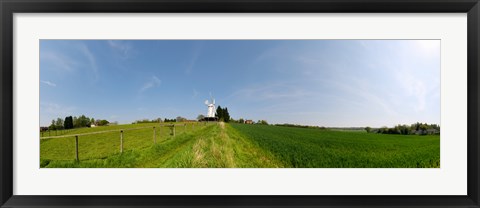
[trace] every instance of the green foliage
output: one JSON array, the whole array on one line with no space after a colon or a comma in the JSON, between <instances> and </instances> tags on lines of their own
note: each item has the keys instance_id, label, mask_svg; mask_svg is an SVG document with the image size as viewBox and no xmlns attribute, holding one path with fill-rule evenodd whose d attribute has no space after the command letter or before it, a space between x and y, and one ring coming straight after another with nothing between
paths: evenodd
<instances>
[{"instance_id":1,"label":"green foliage","mask_svg":"<svg viewBox=\"0 0 480 208\"><path fill-rule=\"evenodd\" d=\"M158 119L153 119L151 120L147 119L137 120L131 124L135 124L150 123L159 123L163 122L161 118L156 118Z\"/></svg>"},{"instance_id":2,"label":"green foliage","mask_svg":"<svg viewBox=\"0 0 480 208\"><path fill-rule=\"evenodd\" d=\"M57 120L52 120L52 124L49 126L49 130L57 130L66 129L79 128L88 127L92 124L98 123L100 121L107 121L105 120L98 120L95 123L93 118L86 117L85 115L80 115L82 116L76 117L76 116L72 118L72 116L68 116L64 118L66 119L64 120L60 118L57 118Z\"/></svg>"},{"instance_id":3,"label":"green foliage","mask_svg":"<svg viewBox=\"0 0 480 208\"><path fill-rule=\"evenodd\" d=\"M226 108L221 108L220 104L217 108L216 113L216 115L219 119L219 121L230 122L230 116L228 110L228 108L224 107Z\"/></svg>"},{"instance_id":4,"label":"green foliage","mask_svg":"<svg viewBox=\"0 0 480 208\"><path fill-rule=\"evenodd\" d=\"M109 121L105 120L99 120L97 123L98 126L104 126L110 123Z\"/></svg>"},{"instance_id":5,"label":"green foliage","mask_svg":"<svg viewBox=\"0 0 480 208\"><path fill-rule=\"evenodd\" d=\"M440 144L438 135L431 135L420 138L414 135L397 135L369 134L364 132L340 131L324 131L312 128L295 128L280 126L258 125L248 125L232 124L233 127L257 144L260 147L270 152L281 161L285 163L287 167L313 168L409 168L432 167L439 167L440 161Z\"/></svg>"},{"instance_id":6,"label":"green foliage","mask_svg":"<svg viewBox=\"0 0 480 208\"><path fill-rule=\"evenodd\" d=\"M90 125L90 118L89 118L84 115L82 115L77 118L78 117L74 117L73 122L74 127L76 128L85 127L89 127Z\"/></svg>"},{"instance_id":7,"label":"green foliage","mask_svg":"<svg viewBox=\"0 0 480 208\"><path fill-rule=\"evenodd\" d=\"M418 122L409 126L407 125L401 125L399 124L392 128L384 127L380 128L373 132L384 134L398 134L407 135L414 134L421 135L436 134L440 134L440 128L437 124L433 124L421 123Z\"/></svg>"},{"instance_id":8,"label":"green foliage","mask_svg":"<svg viewBox=\"0 0 480 208\"><path fill-rule=\"evenodd\" d=\"M74 127L73 124L73 120L72 116L67 116L64 121L64 128L67 129L72 129Z\"/></svg>"},{"instance_id":9,"label":"green foliage","mask_svg":"<svg viewBox=\"0 0 480 208\"><path fill-rule=\"evenodd\" d=\"M55 120L52 120L51 124L48 128L48 130L56 130L56 127Z\"/></svg>"},{"instance_id":10,"label":"green foliage","mask_svg":"<svg viewBox=\"0 0 480 208\"><path fill-rule=\"evenodd\" d=\"M187 120L186 118L179 116L177 116L175 120L177 122L183 122Z\"/></svg>"},{"instance_id":11,"label":"green foliage","mask_svg":"<svg viewBox=\"0 0 480 208\"><path fill-rule=\"evenodd\" d=\"M317 126L300 125L296 124L275 124L275 126L282 126L289 127L304 128L308 128L317 129L326 130L326 128L322 126L321 127Z\"/></svg>"},{"instance_id":12,"label":"green foliage","mask_svg":"<svg viewBox=\"0 0 480 208\"><path fill-rule=\"evenodd\" d=\"M57 118L56 123L55 121L56 130L59 130L64 129L64 120L60 118Z\"/></svg>"},{"instance_id":13,"label":"green foliage","mask_svg":"<svg viewBox=\"0 0 480 208\"><path fill-rule=\"evenodd\" d=\"M268 122L265 120L258 120L257 124L266 125L268 125Z\"/></svg>"}]
</instances>

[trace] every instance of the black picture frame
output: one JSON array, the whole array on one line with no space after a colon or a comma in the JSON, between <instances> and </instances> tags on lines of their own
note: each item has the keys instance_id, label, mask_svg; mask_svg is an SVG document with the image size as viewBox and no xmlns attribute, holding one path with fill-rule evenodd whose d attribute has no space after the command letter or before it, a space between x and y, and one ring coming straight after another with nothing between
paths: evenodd
<instances>
[{"instance_id":1,"label":"black picture frame","mask_svg":"<svg viewBox=\"0 0 480 208\"><path fill-rule=\"evenodd\" d=\"M216 0L89 0L82 1L73 0L0 0L1 22L0 61L1 65L0 104L0 203L1 207L139 207L325 207L370 207L374 206L387 207L480 207L479 177L479 149L479 89L480 31L479 22L480 7L479 0L335 0L232 0L228 1ZM319 12L342 13L467 13L468 43L468 150L468 194L464 196L385 196L330 196L326 195L318 196L164 196L35 196L13 195L13 112L14 106L13 99L13 15L16 13L118 13L154 13L158 12L173 13L207 12L218 13L259 13L315 13Z\"/></svg>"}]
</instances>

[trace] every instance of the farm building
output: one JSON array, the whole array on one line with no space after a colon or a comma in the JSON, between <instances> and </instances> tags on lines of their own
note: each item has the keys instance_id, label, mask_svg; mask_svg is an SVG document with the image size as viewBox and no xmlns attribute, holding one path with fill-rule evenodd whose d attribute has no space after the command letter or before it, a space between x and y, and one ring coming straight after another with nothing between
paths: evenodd
<instances>
[{"instance_id":1,"label":"farm building","mask_svg":"<svg viewBox=\"0 0 480 208\"><path fill-rule=\"evenodd\" d=\"M245 120L245 124L253 124L253 121L251 120Z\"/></svg>"}]
</instances>

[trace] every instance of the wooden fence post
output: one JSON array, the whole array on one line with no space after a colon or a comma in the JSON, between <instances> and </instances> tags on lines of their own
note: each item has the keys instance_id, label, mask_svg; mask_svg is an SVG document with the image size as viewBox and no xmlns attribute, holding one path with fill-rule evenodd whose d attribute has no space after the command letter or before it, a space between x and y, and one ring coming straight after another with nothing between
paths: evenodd
<instances>
[{"instance_id":1,"label":"wooden fence post","mask_svg":"<svg viewBox=\"0 0 480 208\"><path fill-rule=\"evenodd\" d=\"M75 158L78 163L79 160L78 145L78 135L76 135L75 138Z\"/></svg>"},{"instance_id":2,"label":"wooden fence post","mask_svg":"<svg viewBox=\"0 0 480 208\"><path fill-rule=\"evenodd\" d=\"M121 130L120 133L120 153L123 153L123 130Z\"/></svg>"},{"instance_id":3,"label":"wooden fence post","mask_svg":"<svg viewBox=\"0 0 480 208\"><path fill-rule=\"evenodd\" d=\"M153 130L154 136L153 134L154 140L154 144L156 144L156 129L154 125Z\"/></svg>"}]
</instances>

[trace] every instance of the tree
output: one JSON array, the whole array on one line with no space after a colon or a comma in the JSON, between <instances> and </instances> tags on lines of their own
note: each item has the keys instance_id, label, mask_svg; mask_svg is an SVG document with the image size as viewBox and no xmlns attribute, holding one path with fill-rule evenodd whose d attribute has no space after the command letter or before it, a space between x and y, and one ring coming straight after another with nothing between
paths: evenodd
<instances>
[{"instance_id":1,"label":"tree","mask_svg":"<svg viewBox=\"0 0 480 208\"><path fill-rule=\"evenodd\" d=\"M242 118L241 118L237 121L240 123L244 123L244 119Z\"/></svg>"},{"instance_id":2,"label":"tree","mask_svg":"<svg viewBox=\"0 0 480 208\"><path fill-rule=\"evenodd\" d=\"M91 118L90 121L90 125L95 125L95 121L94 118Z\"/></svg>"},{"instance_id":3,"label":"tree","mask_svg":"<svg viewBox=\"0 0 480 208\"><path fill-rule=\"evenodd\" d=\"M90 119L84 115L82 115L77 119L78 125L78 127L86 127L90 125Z\"/></svg>"},{"instance_id":4,"label":"tree","mask_svg":"<svg viewBox=\"0 0 480 208\"><path fill-rule=\"evenodd\" d=\"M187 120L187 119L180 116L177 116L176 118L176 122L183 122Z\"/></svg>"},{"instance_id":5,"label":"tree","mask_svg":"<svg viewBox=\"0 0 480 208\"><path fill-rule=\"evenodd\" d=\"M216 112L216 114L220 121L229 122L230 120L230 116L228 110L228 108L227 107L223 108L220 106L218 106Z\"/></svg>"},{"instance_id":6,"label":"tree","mask_svg":"<svg viewBox=\"0 0 480 208\"><path fill-rule=\"evenodd\" d=\"M379 129L379 133L382 133L387 134L388 132L388 127L384 126Z\"/></svg>"},{"instance_id":7,"label":"tree","mask_svg":"<svg viewBox=\"0 0 480 208\"><path fill-rule=\"evenodd\" d=\"M420 127L421 123L417 122L418 123L412 124L412 130L419 131L420 129Z\"/></svg>"},{"instance_id":8,"label":"tree","mask_svg":"<svg viewBox=\"0 0 480 208\"><path fill-rule=\"evenodd\" d=\"M110 122L106 120L96 120L99 122L97 122L99 126L104 126L108 124Z\"/></svg>"},{"instance_id":9,"label":"tree","mask_svg":"<svg viewBox=\"0 0 480 208\"><path fill-rule=\"evenodd\" d=\"M200 113L197 117L198 122L199 121L205 118L205 116L201 114Z\"/></svg>"},{"instance_id":10,"label":"tree","mask_svg":"<svg viewBox=\"0 0 480 208\"><path fill-rule=\"evenodd\" d=\"M365 127L366 132L369 133L371 132L371 127L367 127L369 126Z\"/></svg>"},{"instance_id":11,"label":"tree","mask_svg":"<svg viewBox=\"0 0 480 208\"><path fill-rule=\"evenodd\" d=\"M224 113L223 111L224 115L224 121L228 123L230 120L230 116L228 110L228 109L226 106L224 110L223 109Z\"/></svg>"},{"instance_id":12,"label":"tree","mask_svg":"<svg viewBox=\"0 0 480 208\"><path fill-rule=\"evenodd\" d=\"M415 134L420 134L422 135L439 133L440 129L439 130L440 127L436 124L432 124L416 122L416 123L409 125L411 126L405 125L403 125L399 124L392 128L383 127L377 130L378 133L389 134L400 134L404 135Z\"/></svg>"},{"instance_id":13,"label":"tree","mask_svg":"<svg viewBox=\"0 0 480 208\"><path fill-rule=\"evenodd\" d=\"M73 117L73 122L74 128L78 128L79 127L78 123L78 119L75 115L75 117Z\"/></svg>"},{"instance_id":14,"label":"tree","mask_svg":"<svg viewBox=\"0 0 480 208\"><path fill-rule=\"evenodd\" d=\"M59 130L62 129L63 129L64 122L63 119L59 118L58 117L55 123L55 129Z\"/></svg>"},{"instance_id":15,"label":"tree","mask_svg":"<svg viewBox=\"0 0 480 208\"><path fill-rule=\"evenodd\" d=\"M56 130L55 120L52 120L51 125L47 128L50 130Z\"/></svg>"},{"instance_id":16,"label":"tree","mask_svg":"<svg viewBox=\"0 0 480 208\"><path fill-rule=\"evenodd\" d=\"M428 126L425 124L421 124L419 128L421 130L421 134L424 135L428 134L427 133Z\"/></svg>"},{"instance_id":17,"label":"tree","mask_svg":"<svg viewBox=\"0 0 480 208\"><path fill-rule=\"evenodd\" d=\"M64 123L64 128L67 129L71 129L75 126L73 124L73 120L72 116L69 116L65 118Z\"/></svg>"},{"instance_id":18,"label":"tree","mask_svg":"<svg viewBox=\"0 0 480 208\"><path fill-rule=\"evenodd\" d=\"M223 114L223 110L220 105L219 105L216 110L216 116L218 117L220 121L224 121L223 118L224 118Z\"/></svg>"}]
</instances>

